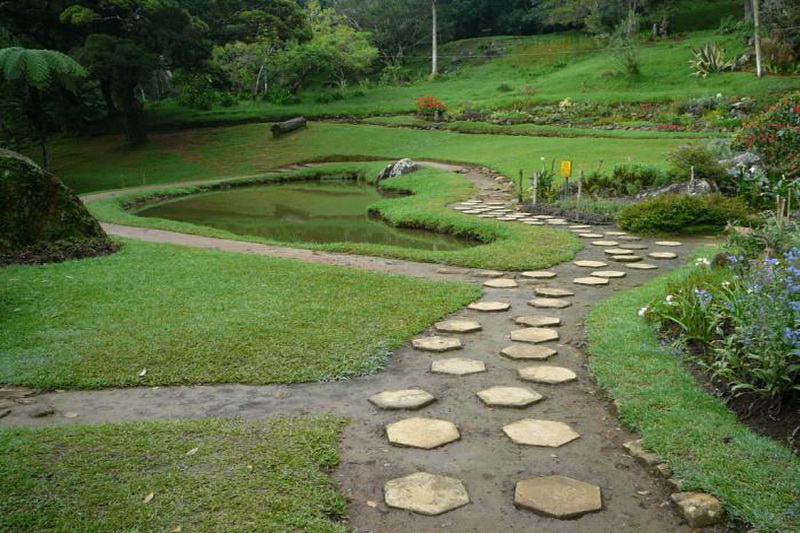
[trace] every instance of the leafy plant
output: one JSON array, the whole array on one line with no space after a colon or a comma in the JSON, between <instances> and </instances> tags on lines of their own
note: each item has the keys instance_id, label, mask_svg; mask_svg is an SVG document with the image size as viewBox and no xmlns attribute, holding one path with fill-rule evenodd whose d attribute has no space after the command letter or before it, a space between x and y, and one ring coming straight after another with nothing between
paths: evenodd
<instances>
[{"instance_id":1,"label":"leafy plant","mask_svg":"<svg viewBox=\"0 0 800 533\"><path fill-rule=\"evenodd\" d=\"M437 113L443 113L447 110L445 104L437 98L432 96L424 96L416 99L415 105L418 113L422 115L431 116Z\"/></svg>"},{"instance_id":2,"label":"leafy plant","mask_svg":"<svg viewBox=\"0 0 800 533\"><path fill-rule=\"evenodd\" d=\"M693 71L693 75L705 78L710 74L734 69L735 61L725 57L726 53L724 49L717 42L709 41L700 48L692 50L693 58L688 61Z\"/></svg>"},{"instance_id":3,"label":"leafy plant","mask_svg":"<svg viewBox=\"0 0 800 533\"><path fill-rule=\"evenodd\" d=\"M698 179L707 179L715 182L724 180L727 176L725 170L719 163L716 158L708 148L702 145L694 144L690 145L682 145L667 155L667 158L672 164L671 172L676 181L691 179L693 169L694 177Z\"/></svg>"},{"instance_id":4,"label":"leafy plant","mask_svg":"<svg viewBox=\"0 0 800 533\"><path fill-rule=\"evenodd\" d=\"M622 164L614 167L610 176L597 172L589 173L584 180L584 189L588 194L598 196L617 196L634 195L649 187L667 184L668 178L664 172L654 166L631 164Z\"/></svg>"},{"instance_id":5,"label":"leafy plant","mask_svg":"<svg viewBox=\"0 0 800 533\"><path fill-rule=\"evenodd\" d=\"M648 233L697 233L718 231L725 227L731 220L746 220L750 215L743 201L737 198L731 198L718 194L699 196L687 195L665 194L627 206L620 213L617 221L620 227L629 231Z\"/></svg>"}]
</instances>

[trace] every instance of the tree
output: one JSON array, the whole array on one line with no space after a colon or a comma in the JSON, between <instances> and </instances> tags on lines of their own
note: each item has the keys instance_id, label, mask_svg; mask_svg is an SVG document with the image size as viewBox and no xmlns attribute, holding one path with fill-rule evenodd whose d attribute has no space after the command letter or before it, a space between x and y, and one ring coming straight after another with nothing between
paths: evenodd
<instances>
[{"instance_id":1,"label":"tree","mask_svg":"<svg viewBox=\"0 0 800 533\"><path fill-rule=\"evenodd\" d=\"M16 47L11 47L0 50L0 72L7 82L24 84L27 92L27 106L31 120L38 133L42 152L42 159L44 168L49 168L49 154L47 144L47 119L43 99L43 93L58 83L68 83L89 74L85 68L68 56L57 51Z\"/></svg>"},{"instance_id":2,"label":"tree","mask_svg":"<svg viewBox=\"0 0 800 533\"><path fill-rule=\"evenodd\" d=\"M431 0L432 20L432 63L431 78L434 78L438 76L438 42L437 7L437 0Z\"/></svg>"}]
</instances>

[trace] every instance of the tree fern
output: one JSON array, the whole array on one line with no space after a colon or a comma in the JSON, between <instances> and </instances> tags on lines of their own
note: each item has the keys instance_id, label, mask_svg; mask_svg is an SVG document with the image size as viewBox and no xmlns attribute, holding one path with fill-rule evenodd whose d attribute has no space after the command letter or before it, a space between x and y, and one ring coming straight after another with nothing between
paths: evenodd
<instances>
[{"instance_id":1,"label":"tree fern","mask_svg":"<svg viewBox=\"0 0 800 533\"><path fill-rule=\"evenodd\" d=\"M8 47L0 50L0 72L7 81L21 81L26 84L41 88L47 86L55 79L72 79L86 76L87 72L85 68L68 56L60 52L49 50L27 49L19 47Z\"/></svg>"}]
</instances>

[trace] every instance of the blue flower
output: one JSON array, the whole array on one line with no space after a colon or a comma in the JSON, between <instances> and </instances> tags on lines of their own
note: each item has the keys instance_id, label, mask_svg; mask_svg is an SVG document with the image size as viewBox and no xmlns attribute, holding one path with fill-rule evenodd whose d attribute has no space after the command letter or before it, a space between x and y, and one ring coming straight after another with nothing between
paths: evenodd
<instances>
[{"instance_id":1,"label":"blue flower","mask_svg":"<svg viewBox=\"0 0 800 533\"><path fill-rule=\"evenodd\" d=\"M701 306L705 307L709 305L713 298L711 294L707 291L702 289L695 289L694 291L698 302Z\"/></svg>"}]
</instances>

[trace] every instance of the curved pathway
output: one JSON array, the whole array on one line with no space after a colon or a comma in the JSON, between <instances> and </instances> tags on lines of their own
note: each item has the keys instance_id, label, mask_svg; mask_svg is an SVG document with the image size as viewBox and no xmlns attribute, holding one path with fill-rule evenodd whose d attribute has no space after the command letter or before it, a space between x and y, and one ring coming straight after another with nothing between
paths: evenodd
<instances>
[{"instance_id":1,"label":"curved pathway","mask_svg":"<svg viewBox=\"0 0 800 533\"><path fill-rule=\"evenodd\" d=\"M601 228L564 228L581 233L595 232L575 261L601 261L610 267L589 267L570 262L553 267L551 279L531 278L522 274L481 272L373 258L320 253L182 235L178 244L281 256L291 250L291 258L414 275L461 278L485 285L482 301L507 304L508 310L487 312L465 307L448 319L479 322L481 330L467 333L438 332L433 328L420 334L419 341L435 335L458 339L463 348L442 354L416 349L411 343L396 351L384 370L374 375L340 382L261 386L228 385L139 388L49 393L36 396L36 404L17 408L1 422L5 425L43 426L216 416L264 417L273 415L330 412L351 418L341 445L341 464L334 476L349 503L350 525L358 532L438 531L471 532L507 531L590 532L595 533L689 531L667 504L669 490L664 482L646 473L620 446L633 437L618 426L586 370L586 356L580 351L584 341L583 321L588 307L614 292L636 286L660 272L676 267L698 241L677 246L660 246L649 240L618 240L632 237ZM547 517L513 505L516 482L549 475L567 476L600 488L603 509L570 521ZM384 484L421 471L461 480L471 502L436 517L395 509L404 502L384 500ZM560 446L546 447L514 443L504 431L504 427L525 418L565 424L580 436ZM386 426L416 416L453 422L461 438L444 437L433 450L414 447L414 437L432 437L419 429L397 439L406 446L393 446L387 439ZM416 388L430 393L437 400L413 413L380 409L367 401L377 393ZM543 397L525 408L489 407L476 394L496 386L525 388ZM642 248L633 252L643 255L655 251L676 253L677 259L647 259L660 268L641 271L606 251L627 243ZM578 379L558 384L523 381L519 369L534 368L532 375L543 366L555 366L572 370ZM469 359L484 364L485 371L462 376L430 371L452 357ZM172 233L109 225L112 233L162 242L176 242ZM561 325L520 332L520 316L557 318ZM624 272L624 277L611 279L607 285L587 286L575 282L594 273L605 270ZM500 352L515 354L535 346L548 347L553 354L546 361L513 359ZM41 406L53 406L57 415L33 419L28 414ZM536 308L529 303L540 296L559 308ZM453 207L471 211L481 210L478 200ZM501 206L483 204L482 216ZM546 221L519 216L530 224ZM522 322L541 323L529 317ZM441 330L455 325L439 324Z\"/></svg>"}]
</instances>

